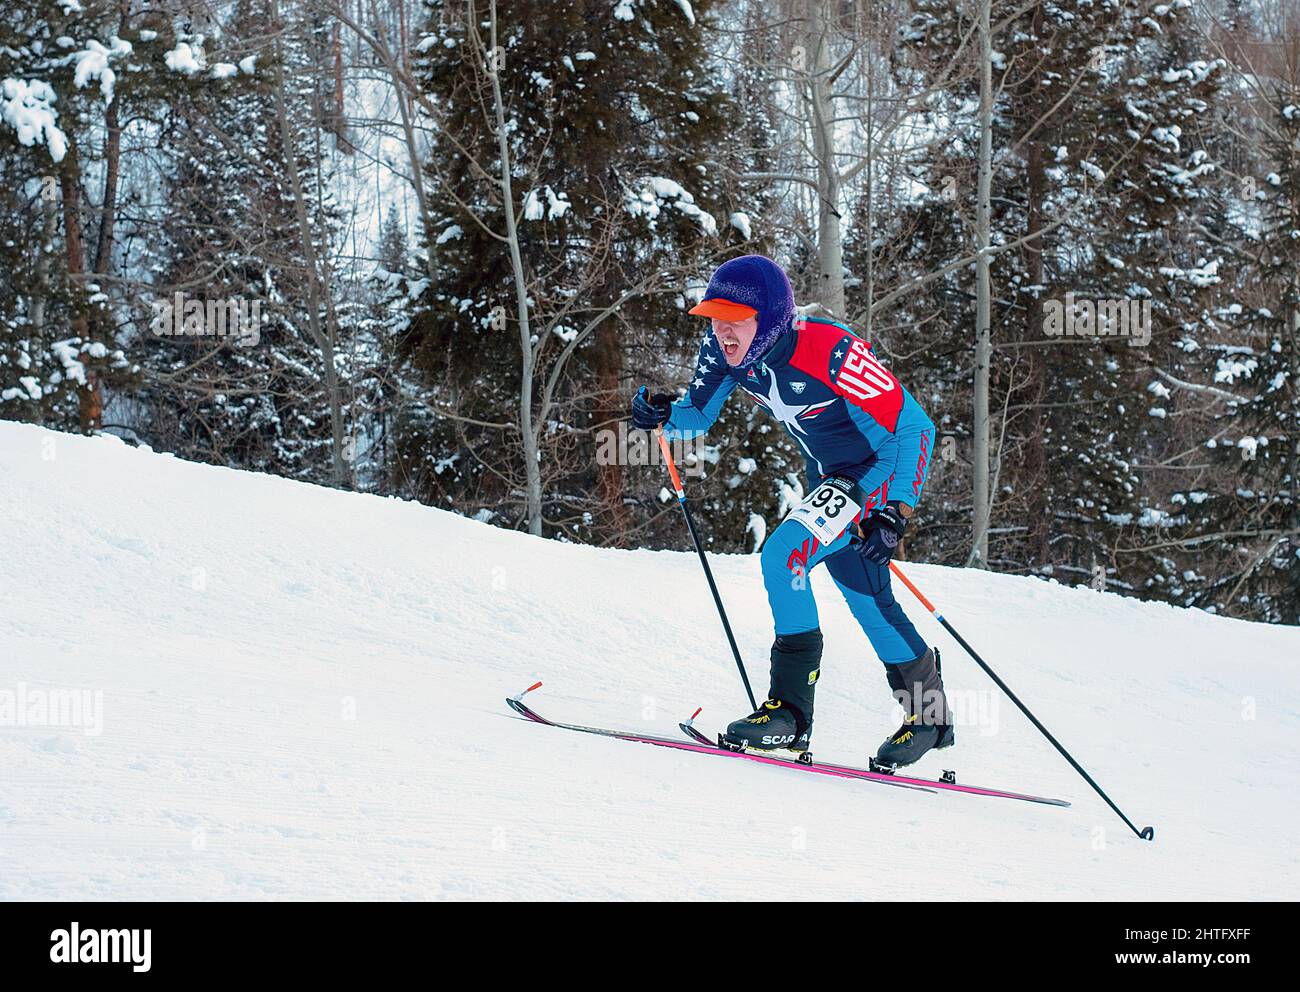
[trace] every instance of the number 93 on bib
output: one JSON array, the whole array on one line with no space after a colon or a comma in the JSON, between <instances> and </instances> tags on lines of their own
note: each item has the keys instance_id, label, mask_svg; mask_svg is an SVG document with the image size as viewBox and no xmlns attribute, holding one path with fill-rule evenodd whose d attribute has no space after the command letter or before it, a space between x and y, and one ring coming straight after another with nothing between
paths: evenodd
<instances>
[{"instance_id":1,"label":"number 93 on bib","mask_svg":"<svg viewBox=\"0 0 1300 992\"><path fill-rule=\"evenodd\" d=\"M853 521L862 508L856 497L859 486L850 479L836 476L827 479L813 490L799 505L790 512L786 519L796 521L806 528L824 545L832 544Z\"/></svg>"}]
</instances>

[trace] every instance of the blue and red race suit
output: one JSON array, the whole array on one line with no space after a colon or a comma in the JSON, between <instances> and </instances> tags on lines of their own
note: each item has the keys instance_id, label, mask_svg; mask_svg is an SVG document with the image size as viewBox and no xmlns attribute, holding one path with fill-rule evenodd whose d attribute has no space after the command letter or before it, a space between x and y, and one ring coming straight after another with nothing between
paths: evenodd
<instances>
[{"instance_id":1,"label":"blue and red race suit","mask_svg":"<svg viewBox=\"0 0 1300 992\"><path fill-rule=\"evenodd\" d=\"M780 421L803 452L810 490L830 476L843 476L858 482L863 513L891 499L915 507L925 484L935 435L934 424L900 382L873 354L868 344L842 324L820 318L798 318L760 359L744 367L728 366L712 332L705 334L687 395L676 403L663 429L669 439L692 439L708 430L737 386ZM916 659L927 648L892 595L888 569L871 564L849 549L853 528L848 526L830 545L822 545L800 522L787 519L773 531L762 548L763 574L778 636L808 631L820 626L807 574L823 561L883 662L900 663Z\"/></svg>"}]
</instances>

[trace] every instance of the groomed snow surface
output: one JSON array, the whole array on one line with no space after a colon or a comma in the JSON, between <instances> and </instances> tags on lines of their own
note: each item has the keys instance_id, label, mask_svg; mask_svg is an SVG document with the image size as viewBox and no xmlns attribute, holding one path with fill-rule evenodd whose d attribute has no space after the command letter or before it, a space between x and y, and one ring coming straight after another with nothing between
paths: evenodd
<instances>
[{"instance_id":1,"label":"groomed snow surface","mask_svg":"<svg viewBox=\"0 0 1300 992\"><path fill-rule=\"evenodd\" d=\"M779 899L1291 899L1300 880L1296 809L1300 792L1300 629L1252 624L1028 579L909 563L907 571L1139 824L1156 826L1155 843L1139 842L905 592L900 593L923 633L943 649L946 679L963 716L956 749L922 760L918 775L954 767L961 781L1070 799L1070 809L959 795L934 795L581 735L522 722L502 700L540 678L532 704L550 718L668 735L699 704L708 730L748 709L693 553L601 550L542 541L421 506L180 461L103 437L85 438L0 422L0 843L2 899L750 899L757 890ZM813 572L826 639L814 751L827 760L861 764L898 718L878 663L828 580ZM764 689L771 631L756 556L715 556L712 562L755 685ZM42 716L40 700L71 689L86 707Z\"/></svg>"}]
</instances>

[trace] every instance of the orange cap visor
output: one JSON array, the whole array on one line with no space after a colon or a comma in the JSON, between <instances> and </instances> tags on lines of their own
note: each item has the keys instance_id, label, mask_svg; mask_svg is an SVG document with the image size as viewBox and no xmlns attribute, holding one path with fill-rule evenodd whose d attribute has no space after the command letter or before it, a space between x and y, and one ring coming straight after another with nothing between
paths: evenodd
<instances>
[{"instance_id":1,"label":"orange cap visor","mask_svg":"<svg viewBox=\"0 0 1300 992\"><path fill-rule=\"evenodd\" d=\"M705 300L689 310L689 314L730 321L742 321L757 316L758 311L751 307L719 298Z\"/></svg>"}]
</instances>

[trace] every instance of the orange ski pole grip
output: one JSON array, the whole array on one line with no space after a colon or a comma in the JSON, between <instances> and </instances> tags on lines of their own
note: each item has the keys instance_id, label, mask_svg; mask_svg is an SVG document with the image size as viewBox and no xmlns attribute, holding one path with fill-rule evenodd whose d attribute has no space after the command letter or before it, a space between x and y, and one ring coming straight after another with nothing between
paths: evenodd
<instances>
[{"instance_id":1,"label":"orange ski pole grip","mask_svg":"<svg viewBox=\"0 0 1300 992\"><path fill-rule=\"evenodd\" d=\"M677 470L675 464L671 449L661 429L657 429L655 433L677 497L681 501L685 496L684 488Z\"/></svg>"}]
</instances>

